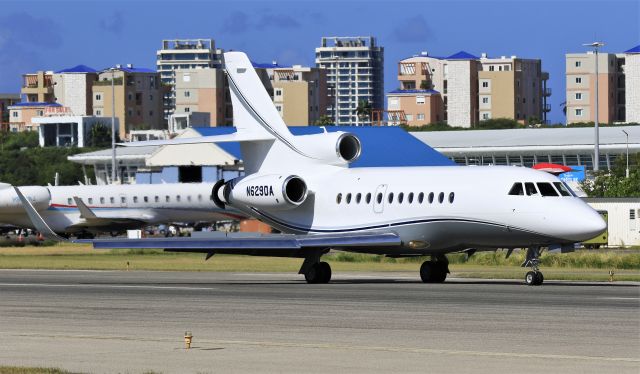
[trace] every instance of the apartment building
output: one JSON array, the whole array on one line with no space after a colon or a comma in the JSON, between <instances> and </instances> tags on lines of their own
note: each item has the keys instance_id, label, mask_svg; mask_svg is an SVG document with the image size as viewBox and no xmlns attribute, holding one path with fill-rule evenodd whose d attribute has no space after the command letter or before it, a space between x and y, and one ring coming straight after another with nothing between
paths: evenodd
<instances>
[{"instance_id":1,"label":"apartment building","mask_svg":"<svg viewBox=\"0 0 640 374\"><path fill-rule=\"evenodd\" d=\"M198 69L177 69L174 71L175 75L175 84L173 88L175 107L174 111L172 115L182 115L197 112L203 112L208 113L209 117L208 124L212 126L232 125L232 110L230 100L228 94L228 86L225 75L222 69L218 68L200 68Z\"/></svg>"},{"instance_id":2,"label":"apartment building","mask_svg":"<svg viewBox=\"0 0 640 374\"><path fill-rule=\"evenodd\" d=\"M82 116L93 115L93 110L92 89L93 85L98 79L98 74L96 70L90 67L83 65L78 65L70 68L57 71L53 74L53 90L55 102L69 108L69 111L76 116Z\"/></svg>"},{"instance_id":3,"label":"apartment building","mask_svg":"<svg viewBox=\"0 0 640 374\"><path fill-rule=\"evenodd\" d=\"M325 69L308 67L304 67L300 65L294 65L290 67L275 67L266 69L270 85L267 90L273 93L273 103L287 125L292 126L306 126L315 123L321 116L326 115L327 101L327 78Z\"/></svg>"},{"instance_id":4,"label":"apartment building","mask_svg":"<svg viewBox=\"0 0 640 374\"><path fill-rule=\"evenodd\" d=\"M516 56L495 58L490 58L484 53L480 57L481 69L478 74L479 86L479 117L481 121L493 118L510 118L525 123L527 119L536 119L543 123L547 123L547 114L550 110L550 106L547 102L547 98L551 95L551 89L547 87L548 73L542 70L541 59L523 59Z\"/></svg>"},{"instance_id":5,"label":"apartment building","mask_svg":"<svg viewBox=\"0 0 640 374\"><path fill-rule=\"evenodd\" d=\"M9 118L8 129L12 132L37 131L39 127L39 123L35 122L34 119L48 115L66 112L66 108L57 103L45 102L19 102L8 107L9 113Z\"/></svg>"},{"instance_id":6,"label":"apartment building","mask_svg":"<svg viewBox=\"0 0 640 374\"><path fill-rule=\"evenodd\" d=\"M20 102L21 100L20 94L0 93L0 131L8 131L9 122L10 116L10 112L8 108L13 105Z\"/></svg>"},{"instance_id":7,"label":"apartment building","mask_svg":"<svg viewBox=\"0 0 640 374\"><path fill-rule=\"evenodd\" d=\"M37 71L39 72L23 74L23 82L21 90L21 94L24 102L54 102L53 73L50 71Z\"/></svg>"},{"instance_id":8,"label":"apartment building","mask_svg":"<svg viewBox=\"0 0 640 374\"><path fill-rule=\"evenodd\" d=\"M163 111L163 95L169 91L168 87L161 85L160 76L156 71L144 68L135 68L131 65L122 66L118 65L116 67L99 72L97 81L92 84L92 100L93 114L97 116L112 117L112 94L115 96L115 114L119 122L119 133L121 138L125 139L131 130L146 129L165 129ZM112 83L115 88L112 93Z\"/></svg>"},{"instance_id":9,"label":"apartment building","mask_svg":"<svg viewBox=\"0 0 640 374\"><path fill-rule=\"evenodd\" d=\"M171 87L171 89L164 98L164 115L165 119L175 111L177 95L174 87L176 83L176 70L193 70L207 68L221 68L223 63L223 50L216 48L215 43L213 39L172 39L162 41L162 48L156 52L157 60L157 69L160 74L162 83Z\"/></svg>"},{"instance_id":10,"label":"apartment building","mask_svg":"<svg viewBox=\"0 0 640 374\"><path fill-rule=\"evenodd\" d=\"M373 109L382 109L384 105L384 48L376 44L376 38L369 36L357 36L355 37L322 37L321 46L315 49L315 62L317 67L326 69L328 90L327 95L329 114L335 120L337 125L371 125L371 118L361 118L355 113L360 101L367 101Z\"/></svg>"},{"instance_id":11,"label":"apartment building","mask_svg":"<svg viewBox=\"0 0 640 374\"><path fill-rule=\"evenodd\" d=\"M617 91L625 96L625 107L624 111L626 116L623 120L630 123L640 123L640 45L625 51L624 86Z\"/></svg>"},{"instance_id":12,"label":"apartment building","mask_svg":"<svg viewBox=\"0 0 640 374\"><path fill-rule=\"evenodd\" d=\"M546 97L551 93L546 87L547 73L542 72L540 60L521 59L514 56L510 57L490 58L484 53L480 58L464 51L446 57L432 56L426 52L401 60L398 64L398 73L399 89L387 93L388 107L388 120L390 124L402 123L411 126L418 126L442 121L456 127L473 127L483 120L494 118L511 118L524 122L529 118L536 118L544 122L549 108L546 104Z\"/></svg>"}]
</instances>

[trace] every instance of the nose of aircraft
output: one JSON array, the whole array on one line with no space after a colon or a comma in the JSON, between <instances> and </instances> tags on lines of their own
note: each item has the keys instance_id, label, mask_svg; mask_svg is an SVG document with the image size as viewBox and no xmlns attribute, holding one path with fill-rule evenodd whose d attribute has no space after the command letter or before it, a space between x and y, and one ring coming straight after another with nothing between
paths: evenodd
<instances>
[{"instance_id":1,"label":"nose of aircraft","mask_svg":"<svg viewBox=\"0 0 640 374\"><path fill-rule=\"evenodd\" d=\"M607 224L598 212L585 204L585 206L577 212L576 216L572 219L571 230L572 232L566 235L567 239L573 240L577 242L585 241L593 238L604 232L607 228Z\"/></svg>"}]
</instances>

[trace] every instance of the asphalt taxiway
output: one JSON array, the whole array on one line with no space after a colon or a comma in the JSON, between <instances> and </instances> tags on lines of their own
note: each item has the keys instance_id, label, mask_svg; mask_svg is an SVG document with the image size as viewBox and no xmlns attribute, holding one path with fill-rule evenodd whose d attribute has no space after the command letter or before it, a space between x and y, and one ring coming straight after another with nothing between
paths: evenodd
<instances>
[{"instance_id":1,"label":"asphalt taxiway","mask_svg":"<svg viewBox=\"0 0 640 374\"><path fill-rule=\"evenodd\" d=\"M543 373L640 373L640 285L633 283L546 282L542 287L527 287L520 282L452 279L443 284L422 284L414 273L359 273L335 274L331 284L308 285L296 274L230 273L0 270L0 365L61 367L70 370L97 373L158 371L166 373L247 372L334 372ZM183 337L185 330L194 333L192 349L185 351Z\"/></svg>"}]
</instances>

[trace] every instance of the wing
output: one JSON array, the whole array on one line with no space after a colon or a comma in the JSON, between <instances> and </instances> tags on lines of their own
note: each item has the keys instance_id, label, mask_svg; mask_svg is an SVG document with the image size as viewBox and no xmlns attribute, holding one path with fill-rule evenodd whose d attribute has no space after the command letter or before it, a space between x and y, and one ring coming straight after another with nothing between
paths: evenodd
<instances>
[{"instance_id":1,"label":"wing","mask_svg":"<svg viewBox=\"0 0 640 374\"><path fill-rule=\"evenodd\" d=\"M136 228L144 226L151 217L146 217L143 215L137 214L135 218L124 216L103 215L97 216L79 197L75 196L73 198L79 210L82 221L69 226L75 228L103 228L107 227L118 228Z\"/></svg>"},{"instance_id":2,"label":"wing","mask_svg":"<svg viewBox=\"0 0 640 374\"><path fill-rule=\"evenodd\" d=\"M329 248L340 249L375 247L393 247L401 245L401 241L398 235L394 233L367 233L363 234L327 234L305 235L273 234L249 236L228 234L223 236L219 235L212 237L190 238L159 238L137 239L100 239L82 241L92 243L95 249L123 249L127 248L154 249L161 249L174 252L189 252L213 254L239 254L259 256L292 257L306 257L310 251Z\"/></svg>"}]
</instances>

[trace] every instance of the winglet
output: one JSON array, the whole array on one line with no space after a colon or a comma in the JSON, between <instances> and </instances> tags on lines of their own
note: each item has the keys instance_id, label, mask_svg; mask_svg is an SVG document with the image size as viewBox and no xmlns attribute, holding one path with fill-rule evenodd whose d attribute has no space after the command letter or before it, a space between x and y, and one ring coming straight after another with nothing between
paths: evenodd
<instances>
[{"instance_id":1,"label":"winglet","mask_svg":"<svg viewBox=\"0 0 640 374\"><path fill-rule=\"evenodd\" d=\"M96 219L97 217L93 211L79 198L79 197L75 196L73 198L80 212L80 217L84 219Z\"/></svg>"},{"instance_id":2,"label":"winglet","mask_svg":"<svg viewBox=\"0 0 640 374\"><path fill-rule=\"evenodd\" d=\"M24 208L36 230L44 236L49 239L59 241L67 241L55 233L48 225L33 206L29 200L25 197L17 187L13 187L16 193L21 201Z\"/></svg>"}]
</instances>

